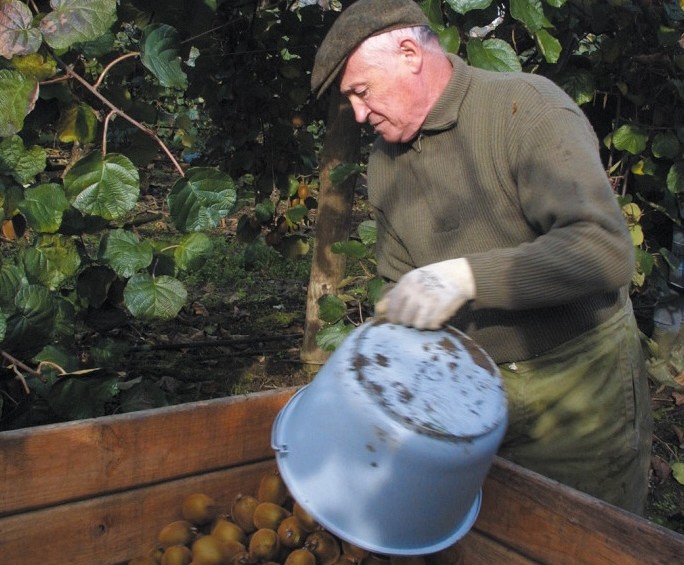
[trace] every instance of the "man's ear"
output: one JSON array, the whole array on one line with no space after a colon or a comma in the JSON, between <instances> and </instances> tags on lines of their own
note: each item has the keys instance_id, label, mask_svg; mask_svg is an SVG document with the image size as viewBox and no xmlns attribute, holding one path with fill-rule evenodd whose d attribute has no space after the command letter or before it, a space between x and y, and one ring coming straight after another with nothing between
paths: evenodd
<instances>
[{"instance_id":1,"label":"man's ear","mask_svg":"<svg viewBox=\"0 0 684 565\"><path fill-rule=\"evenodd\" d=\"M419 71L421 67L423 58L423 51L420 45L412 38L405 38L400 41L400 51L403 62L408 65L411 71L415 73Z\"/></svg>"}]
</instances>

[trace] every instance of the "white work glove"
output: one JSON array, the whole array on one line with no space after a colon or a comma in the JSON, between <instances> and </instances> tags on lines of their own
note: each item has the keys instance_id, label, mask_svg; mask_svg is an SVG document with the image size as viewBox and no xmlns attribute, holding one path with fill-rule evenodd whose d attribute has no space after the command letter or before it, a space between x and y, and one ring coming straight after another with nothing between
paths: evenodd
<instances>
[{"instance_id":1,"label":"white work glove","mask_svg":"<svg viewBox=\"0 0 684 565\"><path fill-rule=\"evenodd\" d=\"M462 307L466 302L475 298L475 282L471 268L465 257L432 264L412 270L401 277L393 288L379 300L375 309L376 317L395 323L422 329L438 329Z\"/></svg>"}]
</instances>

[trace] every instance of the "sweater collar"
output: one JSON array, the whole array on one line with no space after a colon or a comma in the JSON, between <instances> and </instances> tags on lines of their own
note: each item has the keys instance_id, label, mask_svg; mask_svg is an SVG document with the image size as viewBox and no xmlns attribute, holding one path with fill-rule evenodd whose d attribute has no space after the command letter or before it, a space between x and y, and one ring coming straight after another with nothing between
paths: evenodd
<instances>
[{"instance_id":1,"label":"sweater collar","mask_svg":"<svg viewBox=\"0 0 684 565\"><path fill-rule=\"evenodd\" d=\"M453 67L453 73L444 91L428 114L421 128L419 136L425 134L442 131L452 128L457 122L459 111L471 81L472 69L458 56L451 54L447 55Z\"/></svg>"}]
</instances>

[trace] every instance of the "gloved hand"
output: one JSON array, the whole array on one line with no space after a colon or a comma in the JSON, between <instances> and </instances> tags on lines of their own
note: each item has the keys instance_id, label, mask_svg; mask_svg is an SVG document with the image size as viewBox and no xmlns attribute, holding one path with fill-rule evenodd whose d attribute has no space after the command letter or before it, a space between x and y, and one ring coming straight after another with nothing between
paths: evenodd
<instances>
[{"instance_id":1,"label":"gloved hand","mask_svg":"<svg viewBox=\"0 0 684 565\"><path fill-rule=\"evenodd\" d=\"M393 288L379 300L375 309L376 317L387 320L392 323L415 327L419 329L437 329L456 313L466 302L475 298L475 282L471 268L465 257L432 264L412 270L401 277Z\"/></svg>"}]
</instances>

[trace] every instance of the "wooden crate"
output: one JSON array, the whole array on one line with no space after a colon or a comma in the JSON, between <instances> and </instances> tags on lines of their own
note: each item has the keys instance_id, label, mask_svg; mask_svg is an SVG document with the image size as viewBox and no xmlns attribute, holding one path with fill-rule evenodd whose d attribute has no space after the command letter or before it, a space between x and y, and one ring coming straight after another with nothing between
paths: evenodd
<instances>
[{"instance_id":1,"label":"wooden crate","mask_svg":"<svg viewBox=\"0 0 684 565\"><path fill-rule=\"evenodd\" d=\"M237 493L255 493L261 476L275 465L270 444L271 425L275 416L295 390L285 389L109 417L0 433L0 564L107 565L123 563L153 546L161 526L180 517L181 500L190 492L204 492L215 497L220 506L227 509ZM684 537L500 459L496 460L485 484L482 510L473 528L459 543L427 559L433 565L480 564L640 564L649 563L674 564L684 560Z\"/></svg>"}]
</instances>

